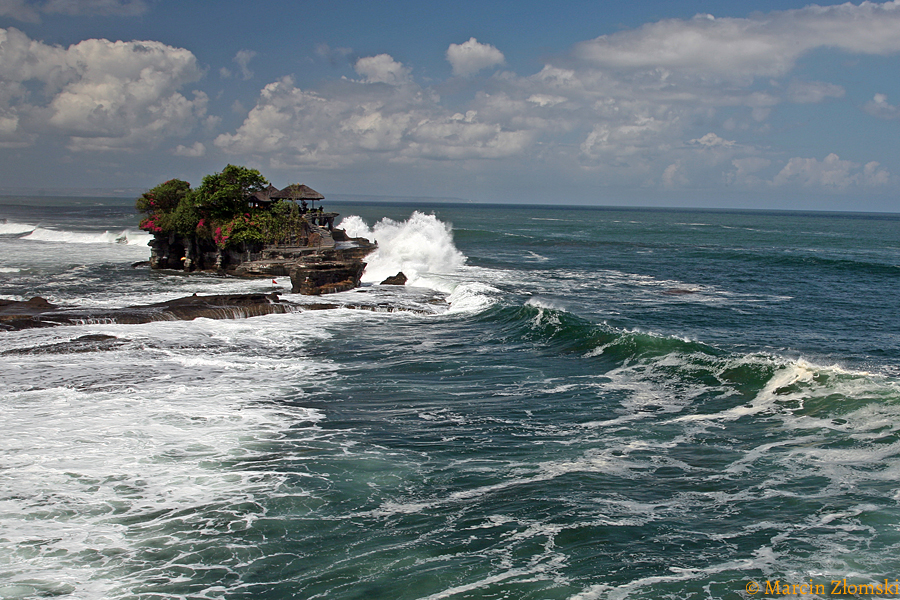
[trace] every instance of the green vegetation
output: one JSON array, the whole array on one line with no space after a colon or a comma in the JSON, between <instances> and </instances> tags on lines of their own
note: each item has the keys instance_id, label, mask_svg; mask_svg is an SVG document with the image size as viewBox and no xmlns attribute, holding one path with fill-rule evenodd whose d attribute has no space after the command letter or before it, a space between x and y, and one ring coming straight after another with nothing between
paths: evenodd
<instances>
[{"instance_id":1,"label":"green vegetation","mask_svg":"<svg viewBox=\"0 0 900 600\"><path fill-rule=\"evenodd\" d=\"M189 183L178 179L169 180L145 192L136 202L136 209L145 215L139 224L140 228L157 235L176 234L208 240L221 249L246 244L264 244L277 242L296 230L300 220L297 206L292 202L275 202L269 208L250 207L249 198L255 192L263 191L269 183L258 170L228 164L222 172L205 176L200 186L192 190Z\"/></svg>"}]
</instances>

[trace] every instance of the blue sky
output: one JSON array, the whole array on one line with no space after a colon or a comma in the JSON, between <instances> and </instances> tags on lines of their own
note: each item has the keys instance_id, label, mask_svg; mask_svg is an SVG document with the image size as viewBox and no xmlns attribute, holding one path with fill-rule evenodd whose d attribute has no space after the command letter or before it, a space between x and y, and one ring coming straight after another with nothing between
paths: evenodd
<instances>
[{"instance_id":1,"label":"blue sky","mask_svg":"<svg viewBox=\"0 0 900 600\"><path fill-rule=\"evenodd\" d=\"M326 194L453 197L479 202L557 202L567 204L900 211L900 77L900 2L825 3L691 0L625 2L446 2L317 0L202 3L188 0L0 0L0 191L24 188L146 188L174 176L196 183L229 163L258 167L277 187L300 181Z\"/></svg>"}]
</instances>

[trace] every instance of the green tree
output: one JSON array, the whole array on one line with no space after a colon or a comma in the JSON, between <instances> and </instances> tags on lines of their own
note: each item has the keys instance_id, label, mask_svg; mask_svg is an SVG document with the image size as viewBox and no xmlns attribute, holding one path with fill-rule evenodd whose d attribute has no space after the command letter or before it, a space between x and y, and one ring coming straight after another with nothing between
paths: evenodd
<instances>
[{"instance_id":1,"label":"green tree","mask_svg":"<svg viewBox=\"0 0 900 600\"><path fill-rule=\"evenodd\" d=\"M136 209L141 212L150 215L157 213L166 213L174 210L190 190L190 184L185 181L177 179L172 179L158 185L144 193L136 202Z\"/></svg>"},{"instance_id":2,"label":"green tree","mask_svg":"<svg viewBox=\"0 0 900 600\"><path fill-rule=\"evenodd\" d=\"M169 224L176 232L182 235L192 235L197 233L197 227L201 220L202 216L196 206L196 191L191 190L183 197L175 209L171 212Z\"/></svg>"},{"instance_id":3,"label":"green tree","mask_svg":"<svg viewBox=\"0 0 900 600\"><path fill-rule=\"evenodd\" d=\"M253 192L263 190L269 183L258 170L229 164L219 173L205 176L196 191L194 199L195 204L201 212L208 213L212 218L229 220L238 214L247 213L247 200Z\"/></svg>"}]
</instances>

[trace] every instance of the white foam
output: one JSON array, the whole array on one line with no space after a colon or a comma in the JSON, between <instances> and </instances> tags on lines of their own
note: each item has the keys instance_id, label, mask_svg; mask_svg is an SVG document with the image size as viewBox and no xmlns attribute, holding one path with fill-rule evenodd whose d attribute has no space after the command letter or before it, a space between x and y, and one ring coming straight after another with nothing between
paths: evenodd
<instances>
[{"instance_id":1,"label":"white foam","mask_svg":"<svg viewBox=\"0 0 900 600\"><path fill-rule=\"evenodd\" d=\"M119 598L147 579L147 541L168 531L244 530L259 513L244 506L273 493L285 476L253 467L289 429L298 441L325 441L334 435L316 425L326 417L319 409L270 400L313 393L304 388L331 376L329 363L305 358L295 351L319 333L260 318L251 327L245 322L203 321L89 328L91 333L129 333L121 348L102 355L72 353L62 362L39 355L5 356L5 372L0 385L0 421L5 425L0 445L0 466L7 478L0 501L3 523L0 557L6 572L0 593L29 599L57 589L78 598ZM59 334L44 329L22 332L33 344L56 341ZM47 369L48 377L35 378L29 374ZM214 504L222 507L213 514L202 509ZM254 352L233 352L235 347L254 348ZM108 550L107 558L100 562L92 558ZM192 541L203 546L202 532Z\"/></svg>"},{"instance_id":2,"label":"white foam","mask_svg":"<svg viewBox=\"0 0 900 600\"><path fill-rule=\"evenodd\" d=\"M0 222L0 235L19 235L33 231L36 227L35 225L31 225L13 222Z\"/></svg>"},{"instance_id":3,"label":"white foam","mask_svg":"<svg viewBox=\"0 0 900 600\"><path fill-rule=\"evenodd\" d=\"M540 262L544 262L549 261L549 258L536 253L532 251L528 251L527 254L526 259L535 261Z\"/></svg>"},{"instance_id":4,"label":"white foam","mask_svg":"<svg viewBox=\"0 0 900 600\"><path fill-rule=\"evenodd\" d=\"M152 238L150 234L144 232L129 230L125 230L118 232L105 231L101 233L66 231L37 227L22 239L38 241L86 244L124 244L140 246L147 246Z\"/></svg>"},{"instance_id":5,"label":"white foam","mask_svg":"<svg viewBox=\"0 0 900 600\"><path fill-rule=\"evenodd\" d=\"M426 276L430 274L452 274L465 264L466 258L454 245L451 226L430 215L415 211L406 221L400 222L385 218L369 228L359 216L348 216L339 223L351 237L365 237L378 243L378 249L366 258L367 265L362 281L377 283L402 271L408 278L407 285L416 286L429 281Z\"/></svg>"},{"instance_id":6,"label":"white foam","mask_svg":"<svg viewBox=\"0 0 900 600\"><path fill-rule=\"evenodd\" d=\"M501 292L488 284L474 282L472 283L464 283L457 286L447 298L450 308L448 312L470 312L475 313L485 310L498 301L497 297Z\"/></svg>"}]
</instances>

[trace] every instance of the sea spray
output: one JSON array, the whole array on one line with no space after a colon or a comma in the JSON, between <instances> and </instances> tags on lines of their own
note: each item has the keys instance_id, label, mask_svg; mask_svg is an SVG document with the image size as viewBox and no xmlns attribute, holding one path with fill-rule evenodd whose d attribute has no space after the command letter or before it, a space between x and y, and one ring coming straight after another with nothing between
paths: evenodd
<instances>
[{"instance_id":1,"label":"sea spray","mask_svg":"<svg viewBox=\"0 0 900 600\"><path fill-rule=\"evenodd\" d=\"M101 233L91 232L62 231L38 227L22 238L27 240L36 241L88 244L104 244L113 243L143 246L148 246L152 236L144 232L129 230L118 232L105 231Z\"/></svg>"},{"instance_id":2,"label":"sea spray","mask_svg":"<svg viewBox=\"0 0 900 600\"><path fill-rule=\"evenodd\" d=\"M0 235L7 236L20 236L32 232L37 226L14 222L7 222L4 218L0 222Z\"/></svg>"},{"instance_id":3,"label":"sea spray","mask_svg":"<svg viewBox=\"0 0 900 600\"><path fill-rule=\"evenodd\" d=\"M375 240L378 244L378 249L366 258L367 266L362 281L376 283L401 271L408 277L408 285L423 285L421 279L428 274L451 274L465 264L466 258L454 245L451 226L430 215L415 211L406 221L400 222L387 218L382 219L371 228L358 216L348 216L339 224L352 237L364 237Z\"/></svg>"}]
</instances>

